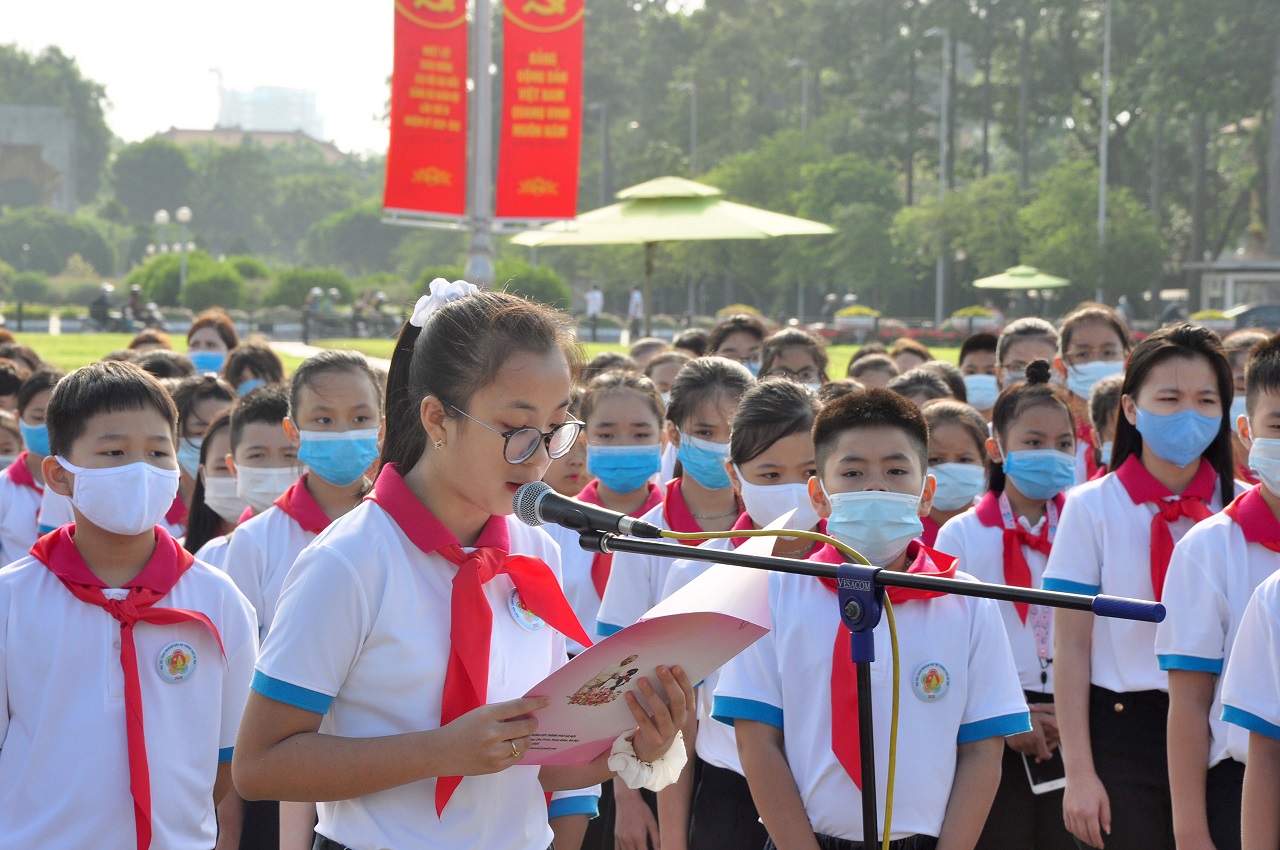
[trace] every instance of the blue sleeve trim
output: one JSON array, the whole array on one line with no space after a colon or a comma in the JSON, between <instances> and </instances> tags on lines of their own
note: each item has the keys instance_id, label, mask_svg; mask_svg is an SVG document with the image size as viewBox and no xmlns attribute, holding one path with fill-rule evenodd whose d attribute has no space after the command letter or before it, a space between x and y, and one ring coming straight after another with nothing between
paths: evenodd
<instances>
[{"instance_id":1,"label":"blue sleeve trim","mask_svg":"<svg viewBox=\"0 0 1280 850\"><path fill-rule=\"evenodd\" d=\"M1090 585L1063 579L1045 578L1042 584L1043 589L1053 591L1092 596L1098 594L1100 588L1096 585Z\"/></svg>"},{"instance_id":2,"label":"blue sleeve trim","mask_svg":"<svg viewBox=\"0 0 1280 850\"><path fill-rule=\"evenodd\" d=\"M333 697L273 678L259 671L255 670L251 686L253 690L270 699L318 714L326 714L333 701Z\"/></svg>"},{"instance_id":3,"label":"blue sleeve trim","mask_svg":"<svg viewBox=\"0 0 1280 850\"><path fill-rule=\"evenodd\" d=\"M1167 655L1157 655L1158 664L1160 669L1165 671L1176 670L1211 673L1217 675L1222 673L1223 659L1213 659L1187 655L1169 654Z\"/></svg>"},{"instance_id":4,"label":"blue sleeve trim","mask_svg":"<svg viewBox=\"0 0 1280 850\"><path fill-rule=\"evenodd\" d=\"M1031 731L1030 714L1024 711L960 725L955 742L959 745L996 737L1006 737Z\"/></svg>"},{"instance_id":5,"label":"blue sleeve trim","mask_svg":"<svg viewBox=\"0 0 1280 850\"><path fill-rule=\"evenodd\" d=\"M228 747L224 748L220 748L219 751L218 760L219 764L231 762L233 758L234 747Z\"/></svg>"},{"instance_id":6,"label":"blue sleeve trim","mask_svg":"<svg viewBox=\"0 0 1280 850\"><path fill-rule=\"evenodd\" d=\"M603 638L608 637L622 630L623 627L601 621L597 621L596 626L596 631L598 636Z\"/></svg>"},{"instance_id":7,"label":"blue sleeve trim","mask_svg":"<svg viewBox=\"0 0 1280 850\"><path fill-rule=\"evenodd\" d=\"M744 719L764 723L783 730L784 713L781 708L757 701L738 698L715 696L713 704L712 718L733 727L735 719Z\"/></svg>"},{"instance_id":8,"label":"blue sleeve trim","mask_svg":"<svg viewBox=\"0 0 1280 850\"><path fill-rule=\"evenodd\" d=\"M1221 719L1232 724L1273 739L1280 740L1280 726L1274 724L1245 710L1226 705L1223 710Z\"/></svg>"},{"instance_id":9,"label":"blue sleeve trim","mask_svg":"<svg viewBox=\"0 0 1280 850\"><path fill-rule=\"evenodd\" d=\"M548 805L548 820L566 816L586 814L590 820L596 818L599 814L598 803L599 797L594 795L585 795L583 796L559 797L552 799Z\"/></svg>"}]
</instances>

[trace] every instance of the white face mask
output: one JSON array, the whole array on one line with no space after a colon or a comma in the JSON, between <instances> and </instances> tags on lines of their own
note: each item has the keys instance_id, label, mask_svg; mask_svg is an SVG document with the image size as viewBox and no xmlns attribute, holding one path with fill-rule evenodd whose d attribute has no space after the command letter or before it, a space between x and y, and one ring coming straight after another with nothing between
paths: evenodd
<instances>
[{"instance_id":1,"label":"white face mask","mask_svg":"<svg viewBox=\"0 0 1280 850\"><path fill-rule=\"evenodd\" d=\"M234 525L249 505L247 500L240 496L236 479L230 476L220 477L210 477L206 475L204 482L204 503L227 523Z\"/></svg>"},{"instance_id":2,"label":"white face mask","mask_svg":"<svg viewBox=\"0 0 1280 850\"><path fill-rule=\"evenodd\" d=\"M1248 467L1254 471L1265 486L1274 494L1280 494L1280 438L1254 438L1252 443L1248 459Z\"/></svg>"},{"instance_id":3,"label":"white face mask","mask_svg":"<svg viewBox=\"0 0 1280 850\"><path fill-rule=\"evenodd\" d=\"M84 468L73 465L60 456L57 463L73 475L71 500L73 505L87 520L105 531L124 536L135 536L151 530L162 521L177 496L180 474L178 469L164 469L145 462L137 462L112 468Z\"/></svg>"},{"instance_id":4,"label":"white face mask","mask_svg":"<svg viewBox=\"0 0 1280 850\"><path fill-rule=\"evenodd\" d=\"M299 479L302 469L298 466L292 465L286 467L260 468L237 466L237 474L236 493L257 513L270 509L274 501Z\"/></svg>"},{"instance_id":5,"label":"white face mask","mask_svg":"<svg viewBox=\"0 0 1280 850\"><path fill-rule=\"evenodd\" d=\"M748 481L739 467L733 466L741 485L741 497L747 513L755 523L763 528L790 511L796 511L785 527L793 530L808 531L818 524L819 518L809 499L807 483L760 485Z\"/></svg>"},{"instance_id":6,"label":"white face mask","mask_svg":"<svg viewBox=\"0 0 1280 850\"><path fill-rule=\"evenodd\" d=\"M923 526L918 513L921 496L883 491L867 491L827 494L832 513L828 520L828 533L864 556L872 565L882 567L891 563L906 550L910 543L923 533Z\"/></svg>"}]
</instances>

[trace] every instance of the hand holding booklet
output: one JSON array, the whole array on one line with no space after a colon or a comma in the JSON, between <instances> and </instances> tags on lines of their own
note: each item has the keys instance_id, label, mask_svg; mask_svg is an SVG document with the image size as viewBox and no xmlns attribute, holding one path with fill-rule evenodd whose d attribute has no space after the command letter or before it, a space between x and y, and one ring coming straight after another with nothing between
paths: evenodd
<instances>
[{"instance_id":1,"label":"hand holding booklet","mask_svg":"<svg viewBox=\"0 0 1280 850\"><path fill-rule=\"evenodd\" d=\"M609 749L616 738L635 726L624 693L633 691L642 706L646 704L637 684L642 677L657 683L656 667L682 667L691 682L699 682L769 631L768 572L718 564L651 609L635 624L599 641L531 689L528 694L550 698L551 706L535 713L539 727L521 764L583 764ZM770 555L775 537L750 538L737 551L747 554Z\"/></svg>"}]
</instances>

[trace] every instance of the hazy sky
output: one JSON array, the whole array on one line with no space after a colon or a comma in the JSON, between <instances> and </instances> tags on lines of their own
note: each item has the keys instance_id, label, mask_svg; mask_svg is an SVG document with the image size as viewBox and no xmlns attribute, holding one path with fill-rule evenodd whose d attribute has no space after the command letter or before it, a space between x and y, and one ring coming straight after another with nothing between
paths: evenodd
<instances>
[{"instance_id":1,"label":"hazy sky","mask_svg":"<svg viewBox=\"0 0 1280 850\"><path fill-rule=\"evenodd\" d=\"M216 3L178 0L2 0L0 39L34 52L52 43L76 59L84 75L105 85L108 97L107 120L114 133L127 141L137 141L172 127L212 128L218 116L218 82L210 68L221 69L227 88L247 91L257 86L281 86L314 90L327 137L344 150L385 152L388 131L374 118L384 109L392 57L393 3L389 0L220 0Z\"/></svg>"}]
</instances>

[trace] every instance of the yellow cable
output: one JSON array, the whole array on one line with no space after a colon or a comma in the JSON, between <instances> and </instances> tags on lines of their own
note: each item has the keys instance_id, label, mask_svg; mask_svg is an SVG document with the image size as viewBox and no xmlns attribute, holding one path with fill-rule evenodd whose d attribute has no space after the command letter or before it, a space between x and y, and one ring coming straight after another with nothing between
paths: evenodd
<instances>
[{"instance_id":1,"label":"yellow cable","mask_svg":"<svg viewBox=\"0 0 1280 850\"><path fill-rule=\"evenodd\" d=\"M891 647L892 676L891 719L889 746L889 759L886 788L886 803L882 837L882 850L888 850L890 841L896 772L897 741L899 720L899 704L900 672L898 638L892 605L886 595L883 606L888 621ZM852 561L867 566L872 566L867 559L847 545L831 537L817 532L773 529L737 530L718 532L681 533L665 530L661 532L663 537L682 541L770 536L807 539L831 545Z\"/></svg>"}]
</instances>

